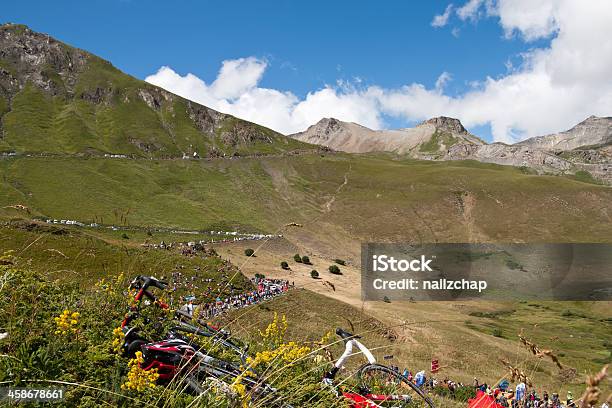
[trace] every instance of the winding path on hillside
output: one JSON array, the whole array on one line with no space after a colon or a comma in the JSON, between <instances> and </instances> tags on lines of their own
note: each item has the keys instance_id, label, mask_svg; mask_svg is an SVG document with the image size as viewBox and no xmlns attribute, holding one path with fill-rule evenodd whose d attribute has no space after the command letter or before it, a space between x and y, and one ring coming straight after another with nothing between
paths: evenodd
<instances>
[{"instance_id":1,"label":"winding path on hillside","mask_svg":"<svg viewBox=\"0 0 612 408\"><path fill-rule=\"evenodd\" d=\"M335 201L337 196L344 187L348 184L349 176L350 173L352 169L352 165L350 164L349 163L349 168L345 174L344 175L344 180L335 191L334 195L326 202L325 207L325 213L329 213Z\"/></svg>"}]
</instances>

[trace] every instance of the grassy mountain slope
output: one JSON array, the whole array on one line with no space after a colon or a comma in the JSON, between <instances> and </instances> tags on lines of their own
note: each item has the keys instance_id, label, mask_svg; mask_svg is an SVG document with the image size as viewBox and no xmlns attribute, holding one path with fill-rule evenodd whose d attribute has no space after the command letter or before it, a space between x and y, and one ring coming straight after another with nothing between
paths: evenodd
<instances>
[{"instance_id":1,"label":"grassy mountain slope","mask_svg":"<svg viewBox=\"0 0 612 408\"><path fill-rule=\"evenodd\" d=\"M583 302L415 302L371 303L355 306L309 290L297 289L291 294L260 305L236 311L214 320L230 328L236 337L255 344L259 341L258 333L271 321L275 312L288 318L287 339L303 342L316 341L336 327L343 327L361 334L379 361L408 368L413 371L428 367L431 358L438 358L445 367L441 375L469 383L474 375L481 380L494 381L506 374L497 358L505 358L525 371L540 388L545 386L550 392L571 389L576 395L583 389L582 374L594 371L610 360L610 349L607 339L610 328L610 316L603 303ZM107 241L72 227L50 227L25 223L11 223L0 228L0 249L15 249L19 266L33 269L57 284L93 284L100 278L114 277L123 271L127 279L141 273L162 276L177 270L188 276L210 277L219 282L219 258L185 257L174 251L148 251ZM125 306L121 303L107 305L103 311L90 305L85 310L81 303L99 288L82 285L82 294L61 298L61 307L72 309L77 304L90 320L110 312L114 317L100 333L104 341L109 341L111 329L120 321ZM525 328L525 336L544 347L553 347L564 365L577 369L577 376L563 380L552 362L536 358L518 344L517 332ZM359 356L352 360L346 375L363 362ZM337 359L343 349L339 343L329 348ZM239 274L234 282L237 287L249 287ZM283 276L291 280L296 279L297 269ZM312 258L317 269L321 266L319 258ZM453 406L450 401L441 401L440 406ZM199 300L205 299L195 290ZM337 289L341 290L340 283L336 282Z\"/></svg>"},{"instance_id":2,"label":"grassy mountain slope","mask_svg":"<svg viewBox=\"0 0 612 408\"><path fill-rule=\"evenodd\" d=\"M86 287L94 283L99 279L122 273L129 278L139 275L170 276L170 272L179 270L189 276L194 275L204 279L210 278L219 283L221 277L219 271L225 265L219 257L197 258L185 257L176 252L164 251L152 251L141 248L137 245L130 245L129 241L123 242L69 227L26 222L12 222L0 226L0 253L13 250L24 264L50 279L57 279ZM233 281L234 285L242 290L252 287L242 275L238 274ZM197 274L193 268L199 267Z\"/></svg>"},{"instance_id":3,"label":"grassy mountain slope","mask_svg":"<svg viewBox=\"0 0 612 408\"><path fill-rule=\"evenodd\" d=\"M612 234L612 192L609 188L558 177L529 175L516 168L472 162L429 162L391 159L385 156L357 156L334 154L323 157L316 155L230 160L196 161L60 158L13 158L0 160L0 206L25 204L33 215L120 224L116 214L127 214L128 224L144 226L172 226L197 229L221 223L246 229L272 232L288 221L305 223L299 234L308 234L307 240L324 243L331 234L346 241L334 245L342 247L363 240L430 242L461 241L606 241Z\"/></svg>"},{"instance_id":4,"label":"grassy mountain slope","mask_svg":"<svg viewBox=\"0 0 612 408\"><path fill-rule=\"evenodd\" d=\"M290 151L315 149L311 145L299 142L266 128L213 110L182 98L125 74L115 68L108 62L87 52L72 47L20 25L2 25L0 31L0 151L13 151L21 153L86 154L121 154L140 157L179 157L196 153L201 157L281 153Z\"/></svg>"}]
</instances>

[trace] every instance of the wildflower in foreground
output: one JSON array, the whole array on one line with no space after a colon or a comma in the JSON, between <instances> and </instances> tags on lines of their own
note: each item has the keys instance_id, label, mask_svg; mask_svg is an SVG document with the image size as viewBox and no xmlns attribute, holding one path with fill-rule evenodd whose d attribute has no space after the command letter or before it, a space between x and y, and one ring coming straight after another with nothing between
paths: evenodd
<instances>
[{"instance_id":1,"label":"wildflower in foreground","mask_svg":"<svg viewBox=\"0 0 612 408\"><path fill-rule=\"evenodd\" d=\"M56 329L54 333L58 335L65 335L78 332L78 328L80 313L78 312L72 312L66 309L58 316L54 318L56 325Z\"/></svg>"},{"instance_id":2,"label":"wildflower in foreground","mask_svg":"<svg viewBox=\"0 0 612 408\"><path fill-rule=\"evenodd\" d=\"M157 369L153 369L146 371L141 368L140 365L143 361L142 352L138 351L135 358L130 360L128 364L129 370L127 377L127 381L120 387L125 390L129 390L141 392L148 388L153 388L156 386L156 382L159 376Z\"/></svg>"},{"instance_id":3,"label":"wildflower in foreground","mask_svg":"<svg viewBox=\"0 0 612 408\"><path fill-rule=\"evenodd\" d=\"M104 292L110 294L116 291L120 286L123 282L124 278L124 274L120 273L115 279L108 279L103 278L98 280L95 285L96 292Z\"/></svg>"},{"instance_id":4,"label":"wildflower in foreground","mask_svg":"<svg viewBox=\"0 0 612 408\"><path fill-rule=\"evenodd\" d=\"M265 350L257 353L254 358L248 357L247 362L250 368L254 368L260 365L267 365L276 360L281 361L286 364L291 364L303 358L309 354L311 350L308 346L298 344L298 343L292 341L281 345L276 350Z\"/></svg>"},{"instance_id":5,"label":"wildflower in foreground","mask_svg":"<svg viewBox=\"0 0 612 408\"><path fill-rule=\"evenodd\" d=\"M273 320L266 328L263 333L260 330L259 334L264 342L269 342L276 345L280 345L284 339L287 329L288 325L287 320L285 315L279 320L278 314L275 311Z\"/></svg>"},{"instance_id":6,"label":"wildflower in foreground","mask_svg":"<svg viewBox=\"0 0 612 408\"><path fill-rule=\"evenodd\" d=\"M121 327L118 327L113 330L113 336L112 347L113 351L119 354L121 353L125 335Z\"/></svg>"}]
</instances>

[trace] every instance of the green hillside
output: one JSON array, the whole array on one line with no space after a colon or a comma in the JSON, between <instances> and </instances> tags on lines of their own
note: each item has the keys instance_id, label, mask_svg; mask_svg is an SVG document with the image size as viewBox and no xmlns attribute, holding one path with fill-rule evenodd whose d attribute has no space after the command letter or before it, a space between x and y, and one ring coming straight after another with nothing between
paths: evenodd
<instances>
[{"instance_id":1,"label":"green hillside","mask_svg":"<svg viewBox=\"0 0 612 408\"><path fill-rule=\"evenodd\" d=\"M312 146L291 139L269 129L213 110L182 98L125 74L115 68L108 62L87 52L69 46L43 34L33 32L24 25L0 25L0 152L67 154L119 154L140 157L174 157L191 156L208 157L261 154L273 154L316 149Z\"/></svg>"},{"instance_id":2,"label":"green hillside","mask_svg":"<svg viewBox=\"0 0 612 408\"><path fill-rule=\"evenodd\" d=\"M323 157L319 155L205 161L84 158L7 158L0 161L0 206L25 205L36 216L120 225L177 227L199 229L215 225L231 226L247 231L273 232L286 222L301 222L313 240L323 242L330 233L344 239L337 246L368 240L427 242L480 241L537 241L566 242L608 241L612 235L609 215L612 211L612 192L609 188L560 177L530 175L512 167L466 162L399 161L386 156L359 156L332 154ZM20 215L5 209L6 216Z\"/></svg>"}]
</instances>

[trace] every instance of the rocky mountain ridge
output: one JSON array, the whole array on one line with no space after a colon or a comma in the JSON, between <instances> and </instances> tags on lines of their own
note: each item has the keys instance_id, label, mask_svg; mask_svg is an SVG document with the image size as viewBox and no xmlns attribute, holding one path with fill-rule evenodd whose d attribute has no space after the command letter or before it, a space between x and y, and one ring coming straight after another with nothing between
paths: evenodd
<instances>
[{"instance_id":1,"label":"rocky mountain ridge","mask_svg":"<svg viewBox=\"0 0 612 408\"><path fill-rule=\"evenodd\" d=\"M345 122L332 118L323 119L303 132L289 136L310 143L323 145L333 149L352 153L381 152L391 152L420 159L439 160L477 160L483 162L530 168L539 173L570 174L582 172L607 183L612 183L612 118L591 116L571 129L561 133L535 137L512 145L501 143L487 144L467 131L458 119L443 116L429 119L412 128L376 131L354 123Z\"/></svg>"},{"instance_id":2,"label":"rocky mountain ridge","mask_svg":"<svg viewBox=\"0 0 612 408\"><path fill-rule=\"evenodd\" d=\"M427 120L412 128L389 130L373 130L355 123L341 121L334 118L324 118L304 131L290 136L298 140L309 143L322 145L333 149L351 153L363 153L381 151L387 151L418 156L428 156L440 154L456 143L464 143L478 145L485 143L468 132L456 118L439 117Z\"/></svg>"},{"instance_id":3,"label":"rocky mountain ridge","mask_svg":"<svg viewBox=\"0 0 612 408\"><path fill-rule=\"evenodd\" d=\"M45 34L36 32L23 25L5 24L0 26L0 152L71 154L119 154L140 157L210 157L261 154L272 154L319 149L296 141L267 128L214 110L185 99L119 71L108 62L88 52L72 47Z\"/></svg>"},{"instance_id":4,"label":"rocky mountain ridge","mask_svg":"<svg viewBox=\"0 0 612 408\"><path fill-rule=\"evenodd\" d=\"M591 177L608 184L612 184L612 118L592 116L566 131L555 134L533 137L512 145L501 143L492 143L476 147L464 144L453 145L441 159L447 160L475 159L484 162L530 168L539 173L570 174L579 174L583 177Z\"/></svg>"},{"instance_id":5,"label":"rocky mountain ridge","mask_svg":"<svg viewBox=\"0 0 612 408\"><path fill-rule=\"evenodd\" d=\"M585 150L591 148L597 148L612 145L612 117L603 117L591 116L570 129L566 131L555 134L533 137L518 143L519 144L550 151L566 151L578 149Z\"/></svg>"}]
</instances>

